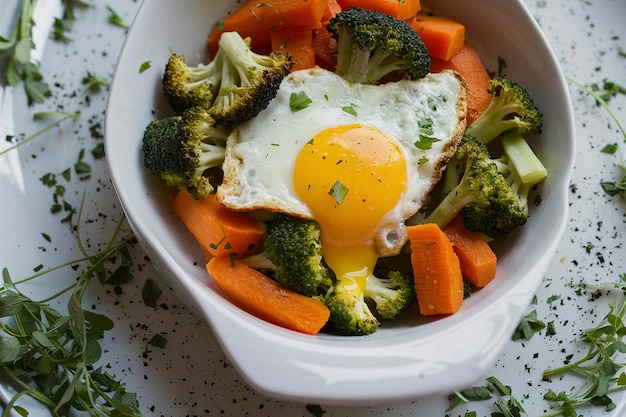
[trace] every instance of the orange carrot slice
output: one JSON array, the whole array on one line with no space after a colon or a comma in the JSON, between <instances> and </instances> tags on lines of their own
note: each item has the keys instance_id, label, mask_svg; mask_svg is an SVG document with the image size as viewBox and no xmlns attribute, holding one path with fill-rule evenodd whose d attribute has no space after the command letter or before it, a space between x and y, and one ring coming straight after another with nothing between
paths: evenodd
<instances>
[{"instance_id":1,"label":"orange carrot slice","mask_svg":"<svg viewBox=\"0 0 626 417\"><path fill-rule=\"evenodd\" d=\"M179 217L194 236L206 254L207 258L214 256L232 256L237 258L249 256L256 252L263 236L263 230L259 221L247 213L240 213L229 210L220 204L217 200L215 194L210 194L205 200L196 200L185 190L178 192L170 204L174 213Z\"/></svg>"},{"instance_id":2,"label":"orange carrot slice","mask_svg":"<svg viewBox=\"0 0 626 417\"><path fill-rule=\"evenodd\" d=\"M468 106L467 119L468 127L485 110L491 101L492 95L487 92L490 77L478 54L474 48L465 43L458 53L453 56L447 61L433 57L431 59L431 72L439 72L445 69L451 69L457 71L465 78L468 88L467 96Z\"/></svg>"},{"instance_id":3,"label":"orange carrot slice","mask_svg":"<svg viewBox=\"0 0 626 417\"><path fill-rule=\"evenodd\" d=\"M328 0L265 0L261 2L254 0L248 0L242 6L216 25L209 37L209 49L213 55L217 49L219 39L222 32L237 31L243 38L250 37L252 49L270 44L270 31L283 27L295 27L308 28L312 30L321 27L321 20L328 4Z\"/></svg>"},{"instance_id":4,"label":"orange carrot slice","mask_svg":"<svg viewBox=\"0 0 626 417\"><path fill-rule=\"evenodd\" d=\"M317 65L332 71L336 65L336 57L337 43L335 39L327 29L328 22L338 13L342 11L341 7L336 0L329 0L328 5L321 21L322 26L313 32L313 46L315 53L315 61Z\"/></svg>"},{"instance_id":5,"label":"orange carrot slice","mask_svg":"<svg viewBox=\"0 0 626 417\"><path fill-rule=\"evenodd\" d=\"M351 7L358 7L369 10L373 10L381 12L401 20L406 20L415 16L420 9L420 0L337 0L342 9L345 10Z\"/></svg>"},{"instance_id":6,"label":"orange carrot slice","mask_svg":"<svg viewBox=\"0 0 626 417\"><path fill-rule=\"evenodd\" d=\"M315 66L315 51L313 45L313 33L311 29L307 28L288 28L278 28L270 32L271 46L273 51L286 52L290 53L293 62L292 71L311 68Z\"/></svg>"},{"instance_id":7,"label":"orange carrot slice","mask_svg":"<svg viewBox=\"0 0 626 417\"><path fill-rule=\"evenodd\" d=\"M465 42L465 26L458 22L444 17L426 14L427 13L418 13L415 18L407 20L407 23L418 32L426 47L430 55L447 61L454 55L459 52Z\"/></svg>"},{"instance_id":8,"label":"orange carrot slice","mask_svg":"<svg viewBox=\"0 0 626 417\"><path fill-rule=\"evenodd\" d=\"M336 66L337 59L335 54L337 50L337 42L330 32L324 26L313 31L313 45L316 64L333 72Z\"/></svg>"},{"instance_id":9,"label":"orange carrot slice","mask_svg":"<svg viewBox=\"0 0 626 417\"><path fill-rule=\"evenodd\" d=\"M288 289L258 271L253 269L242 263L224 256L212 257L206 265L207 271L217 286L240 307L259 318L285 328L308 334L317 334L326 323L330 315L329 309L321 302Z\"/></svg>"},{"instance_id":10,"label":"orange carrot slice","mask_svg":"<svg viewBox=\"0 0 626 417\"><path fill-rule=\"evenodd\" d=\"M462 272L464 278L478 288L484 287L495 278L496 272L497 257L487 242L485 242L479 234L468 230L464 227L462 216L458 215L444 227L443 230L452 243L454 251L459 259Z\"/></svg>"},{"instance_id":11,"label":"orange carrot slice","mask_svg":"<svg viewBox=\"0 0 626 417\"><path fill-rule=\"evenodd\" d=\"M453 250L452 244L443 231L435 223L427 223L407 227L411 250L411 262L414 275L415 287L420 312L424 315L451 314L459 310L463 302L463 279L459 261Z\"/></svg>"},{"instance_id":12,"label":"orange carrot slice","mask_svg":"<svg viewBox=\"0 0 626 417\"><path fill-rule=\"evenodd\" d=\"M332 19L337 13L341 13L342 9L337 0L329 0L326 8L321 20L322 26L325 26L331 18Z\"/></svg>"}]
</instances>

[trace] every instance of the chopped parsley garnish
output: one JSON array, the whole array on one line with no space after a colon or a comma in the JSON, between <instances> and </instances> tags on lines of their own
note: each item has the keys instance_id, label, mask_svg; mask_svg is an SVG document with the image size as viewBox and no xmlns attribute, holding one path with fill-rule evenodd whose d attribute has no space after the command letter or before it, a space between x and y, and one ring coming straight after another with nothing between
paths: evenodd
<instances>
[{"instance_id":1,"label":"chopped parsley garnish","mask_svg":"<svg viewBox=\"0 0 626 417\"><path fill-rule=\"evenodd\" d=\"M427 150L431 149L433 144L441 140L431 136L434 132L432 128L433 124L432 119L428 118L429 119L419 120L418 125L419 130L418 139L414 144L417 148L423 150Z\"/></svg>"},{"instance_id":2,"label":"chopped parsley garnish","mask_svg":"<svg viewBox=\"0 0 626 417\"><path fill-rule=\"evenodd\" d=\"M77 174L86 174L91 172L91 165L84 161L85 151L83 148L79 153L77 162L74 165L74 169Z\"/></svg>"},{"instance_id":3,"label":"chopped parsley garnish","mask_svg":"<svg viewBox=\"0 0 626 417\"><path fill-rule=\"evenodd\" d=\"M156 334L150 339L148 343L153 346L160 348L165 348L165 347L167 343L167 339L163 336L160 334Z\"/></svg>"},{"instance_id":4,"label":"chopped parsley garnish","mask_svg":"<svg viewBox=\"0 0 626 417\"><path fill-rule=\"evenodd\" d=\"M446 411L450 411L460 405L474 401L481 401L490 400L493 396L495 391L498 397L494 404L500 413L491 413L492 416L520 417L527 415L521 404L516 398L512 396L512 392L511 387L505 385L494 376L491 376L486 379L488 385L472 387L462 391L455 392L451 399L450 405ZM476 412L468 412L464 416L476 416Z\"/></svg>"},{"instance_id":5,"label":"chopped parsley garnish","mask_svg":"<svg viewBox=\"0 0 626 417\"><path fill-rule=\"evenodd\" d=\"M521 320L516 330L512 336L512 340L530 340L534 334L540 331L546 327L545 323L537 318L537 313L535 309L525 316Z\"/></svg>"},{"instance_id":6,"label":"chopped parsley garnish","mask_svg":"<svg viewBox=\"0 0 626 417\"><path fill-rule=\"evenodd\" d=\"M68 33L72 30L74 21L76 20L75 9L93 7L93 4L87 2L82 0L62 0L63 8L63 13L61 18L55 18L52 30L52 35L53 39L63 42L68 42L73 39L69 37Z\"/></svg>"},{"instance_id":7,"label":"chopped parsley garnish","mask_svg":"<svg viewBox=\"0 0 626 417\"><path fill-rule=\"evenodd\" d=\"M292 112L297 112L302 110L308 107L313 101L307 96L305 92L302 91L297 93L291 93L289 105Z\"/></svg>"},{"instance_id":8,"label":"chopped parsley garnish","mask_svg":"<svg viewBox=\"0 0 626 417\"><path fill-rule=\"evenodd\" d=\"M353 104L349 105L351 106L343 106L341 110L356 117L357 116L357 112L355 108L356 106Z\"/></svg>"},{"instance_id":9,"label":"chopped parsley garnish","mask_svg":"<svg viewBox=\"0 0 626 417\"><path fill-rule=\"evenodd\" d=\"M149 307L156 308L157 302L160 297L162 293L156 282L152 279L148 278L144 284L142 291L142 298L145 305Z\"/></svg>"},{"instance_id":10,"label":"chopped parsley garnish","mask_svg":"<svg viewBox=\"0 0 626 417\"><path fill-rule=\"evenodd\" d=\"M119 27L123 28L127 30L130 27L128 23L126 23L120 15L109 5L105 6L110 13L108 21L112 24Z\"/></svg>"},{"instance_id":11,"label":"chopped parsley garnish","mask_svg":"<svg viewBox=\"0 0 626 417\"><path fill-rule=\"evenodd\" d=\"M143 73L144 72L150 68L151 68L151 61L146 61L142 63L139 70L139 73Z\"/></svg>"},{"instance_id":12,"label":"chopped parsley garnish","mask_svg":"<svg viewBox=\"0 0 626 417\"><path fill-rule=\"evenodd\" d=\"M602 188L604 192L610 196L614 196L622 193L626 193L626 175L621 180L617 181L603 181L600 183Z\"/></svg>"},{"instance_id":13,"label":"chopped parsley garnish","mask_svg":"<svg viewBox=\"0 0 626 417\"><path fill-rule=\"evenodd\" d=\"M328 193L330 195L334 198L338 205L342 204L347 196L349 191L348 187L341 183L338 179L333 185Z\"/></svg>"},{"instance_id":14,"label":"chopped parsley garnish","mask_svg":"<svg viewBox=\"0 0 626 417\"><path fill-rule=\"evenodd\" d=\"M110 80L105 79L98 76L88 71L87 70L87 74L82 78L82 83L85 87L83 91L80 96L81 98L85 96L88 92L92 91L93 92L99 92L101 87L110 87Z\"/></svg>"}]
</instances>

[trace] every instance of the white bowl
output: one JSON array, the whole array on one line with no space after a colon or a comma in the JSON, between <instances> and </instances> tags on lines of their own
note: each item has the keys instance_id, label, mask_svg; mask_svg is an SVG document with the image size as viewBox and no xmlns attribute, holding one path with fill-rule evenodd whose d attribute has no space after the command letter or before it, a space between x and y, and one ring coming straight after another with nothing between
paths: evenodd
<instances>
[{"instance_id":1,"label":"white bowl","mask_svg":"<svg viewBox=\"0 0 626 417\"><path fill-rule=\"evenodd\" d=\"M106 114L106 154L112 180L130 224L148 254L181 299L209 323L224 350L243 377L258 391L276 398L331 404L367 404L398 401L447 392L473 384L485 375L524 314L562 235L567 217L567 190L575 152L573 115L566 85L556 59L533 18L519 1L465 0L423 1L424 5L433 4L437 13L461 21L466 25L468 40L479 52L488 68L497 69L498 56L507 60L506 76L520 83L528 89L545 115L543 135L529 140L549 171L549 178L539 187L544 204L533 209L528 224L505 238L499 238L494 246L499 257L497 276L491 284L467 299L459 313L435 320L425 320L417 314L407 314L368 337L307 336L266 323L233 306L214 285L206 272L204 255L193 238L168 208L173 192L143 167L141 140L144 129L150 120L168 115L167 106L162 98L161 77L164 65L172 51L185 55L191 65L206 57L206 39L214 23L239 5L239 1L205 0L145 0L130 30L118 62L110 93ZM139 68L146 61L151 61L151 68L141 74Z\"/></svg>"}]
</instances>

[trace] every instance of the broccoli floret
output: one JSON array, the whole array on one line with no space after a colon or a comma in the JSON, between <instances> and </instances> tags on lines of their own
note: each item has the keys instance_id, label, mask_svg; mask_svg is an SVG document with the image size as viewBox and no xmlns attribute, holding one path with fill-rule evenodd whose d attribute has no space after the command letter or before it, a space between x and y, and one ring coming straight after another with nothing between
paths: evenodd
<instances>
[{"instance_id":1,"label":"broccoli floret","mask_svg":"<svg viewBox=\"0 0 626 417\"><path fill-rule=\"evenodd\" d=\"M272 51L269 55L261 55L253 52L237 32L225 32L221 36L218 44L224 55L221 86L211 109L211 113L218 123L227 126L234 126L253 117L266 107L275 96L283 79L289 72L293 64L290 55Z\"/></svg>"},{"instance_id":2,"label":"broccoli floret","mask_svg":"<svg viewBox=\"0 0 626 417\"><path fill-rule=\"evenodd\" d=\"M335 15L329 22L326 27L337 41L337 63L335 72L349 81L367 84L376 84L385 76L394 71L398 71L403 78L410 79L418 79L427 75L430 70L430 58L427 50L422 40L414 29L405 22L382 13L358 8L351 8Z\"/></svg>"},{"instance_id":3,"label":"broccoli floret","mask_svg":"<svg viewBox=\"0 0 626 417\"><path fill-rule=\"evenodd\" d=\"M498 161L490 159L489 151L480 141L468 135L464 135L458 146L455 154L450 161L444 177L444 188L447 187L441 201L425 219L426 222L433 222L443 227L459 213L463 214L464 224L469 230L488 234L496 232L506 233L525 223L528 217L528 209L525 203L507 181L504 175L511 173L508 164L502 159Z\"/></svg>"},{"instance_id":4,"label":"broccoli floret","mask_svg":"<svg viewBox=\"0 0 626 417\"><path fill-rule=\"evenodd\" d=\"M204 143L216 145L225 147L226 141L232 130L231 128L217 125L215 120L205 108L198 106L185 110L182 115L183 127L191 133L189 134L200 134Z\"/></svg>"},{"instance_id":5,"label":"broccoli floret","mask_svg":"<svg viewBox=\"0 0 626 417\"><path fill-rule=\"evenodd\" d=\"M144 131L143 140L144 166L163 179L168 186L187 190L195 199L203 199L215 189L207 177L203 175L207 169L221 166L225 157L225 147L221 144L226 133L224 129L216 127L214 121L208 113L200 109L193 108L180 115L172 116L150 122Z\"/></svg>"},{"instance_id":6,"label":"broccoli floret","mask_svg":"<svg viewBox=\"0 0 626 417\"><path fill-rule=\"evenodd\" d=\"M397 316L408 308L416 299L412 274L404 274L398 271L391 271L386 278L379 278L372 273L363 280L351 277L342 277L336 281L324 298L324 302L330 311L329 324L342 335L366 335L375 332L381 324L379 320L388 320ZM372 312L368 304L368 300L372 302L375 308L377 315Z\"/></svg>"},{"instance_id":7,"label":"broccoli floret","mask_svg":"<svg viewBox=\"0 0 626 417\"><path fill-rule=\"evenodd\" d=\"M528 206L528 190L547 177L547 170L536 156L522 135L527 132L536 134L541 133L543 117L527 91L517 83L504 79L492 79L488 91L494 95L485 112L468 127L456 153L447 165L442 188L443 200L425 220L433 221L442 227L459 212L463 215L465 225L469 230L489 234L495 232L506 233L525 223L529 215ZM505 154L500 158L492 160L486 145L498 137Z\"/></svg>"},{"instance_id":8,"label":"broccoli floret","mask_svg":"<svg viewBox=\"0 0 626 417\"><path fill-rule=\"evenodd\" d=\"M543 116L526 89L513 81L499 78L489 81L488 93L492 94L492 99L486 110L467 128L466 133L473 136L485 144L490 142L497 137L506 132L513 130L521 134L529 133L540 134L542 129Z\"/></svg>"},{"instance_id":9,"label":"broccoli floret","mask_svg":"<svg viewBox=\"0 0 626 417\"><path fill-rule=\"evenodd\" d=\"M376 310L379 316L385 320L392 319L404 311L415 301L416 297L413 278L411 274L406 273L404 274L398 271L391 271L387 278L378 278L373 275L367 276L364 292L365 299L371 299L375 304Z\"/></svg>"},{"instance_id":10,"label":"broccoli floret","mask_svg":"<svg viewBox=\"0 0 626 417\"><path fill-rule=\"evenodd\" d=\"M410 306L416 298L411 274L405 274L395 271L389 273L387 278L378 278L374 275L358 280L351 277L336 278L334 272L325 264L322 254L321 233L318 223L312 220L297 218L281 213L275 213L271 219L265 221L265 231L263 241L264 251L239 260L252 268L261 270L289 289L317 299L326 304L331 313L329 323L338 333L346 335L364 335L372 333L380 326L379 318L383 320L392 319ZM365 300L371 300L376 306L376 317Z\"/></svg>"},{"instance_id":11,"label":"broccoli floret","mask_svg":"<svg viewBox=\"0 0 626 417\"><path fill-rule=\"evenodd\" d=\"M342 277L333 285L324 299L325 305L329 308L330 312L329 323L339 334L357 336L370 334L375 332L380 327L380 322L371 311L365 300L363 289L355 279L347 277Z\"/></svg>"},{"instance_id":12,"label":"broccoli floret","mask_svg":"<svg viewBox=\"0 0 626 417\"><path fill-rule=\"evenodd\" d=\"M274 51L268 55L257 54L250 49L249 39L244 39L236 32L226 32L221 35L216 54L211 62L191 67L186 64L184 57L173 54L168 61L163 78L164 96L172 108L178 112L193 106L200 106L208 109L218 125L231 127L241 123L255 116L266 107L275 96L282 80L289 72L293 64L290 55Z\"/></svg>"},{"instance_id":13,"label":"broccoli floret","mask_svg":"<svg viewBox=\"0 0 626 417\"><path fill-rule=\"evenodd\" d=\"M253 268L271 271L275 280L290 289L308 296L319 296L325 294L332 284L333 274L323 261L321 250L321 239L319 225L313 220L296 218L282 213L277 213L274 217L266 222L266 231L263 238L264 252L239 260Z\"/></svg>"},{"instance_id":14,"label":"broccoli floret","mask_svg":"<svg viewBox=\"0 0 626 417\"><path fill-rule=\"evenodd\" d=\"M162 81L164 97L170 106L175 112L180 113L188 108L198 106L205 108L209 108L212 104L219 88L221 81L221 53L218 52L215 57L210 63L206 64L201 63L196 66L188 66L184 56L175 54L171 55L166 64Z\"/></svg>"}]
</instances>

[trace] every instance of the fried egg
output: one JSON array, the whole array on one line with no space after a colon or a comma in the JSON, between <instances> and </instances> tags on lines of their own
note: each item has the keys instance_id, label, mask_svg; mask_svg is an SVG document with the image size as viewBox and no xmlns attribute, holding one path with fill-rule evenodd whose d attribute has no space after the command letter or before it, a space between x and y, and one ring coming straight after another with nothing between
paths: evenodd
<instances>
[{"instance_id":1,"label":"fried egg","mask_svg":"<svg viewBox=\"0 0 626 417\"><path fill-rule=\"evenodd\" d=\"M223 165L224 179L217 192L218 201L236 211L267 210L315 220L320 224L324 259L337 275L365 274L373 268L378 257L397 254L406 241L405 221L424 206L434 185L440 179L442 168L454 152L465 127L466 105L466 87L462 78L452 71L429 75L419 80L404 80L377 85L352 84L332 72L317 67L293 72L284 79L276 97L265 110L249 121L237 127L227 141L226 158ZM292 107L293 98L305 99L308 103L304 106Z\"/></svg>"}]
</instances>

